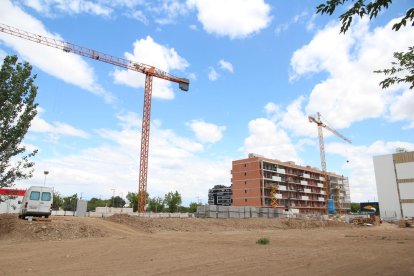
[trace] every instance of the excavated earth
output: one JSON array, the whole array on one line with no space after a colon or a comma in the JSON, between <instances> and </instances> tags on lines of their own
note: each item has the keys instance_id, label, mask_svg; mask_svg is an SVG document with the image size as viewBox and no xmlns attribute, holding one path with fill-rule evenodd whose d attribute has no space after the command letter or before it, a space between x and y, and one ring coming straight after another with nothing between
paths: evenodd
<instances>
[{"instance_id":1,"label":"excavated earth","mask_svg":"<svg viewBox=\"0 0 414 276\"><path fill-rule=\"evenodd\" d=\"M186 218L140 218L132 216L118 215L103 219L99 218L53 217L49 220L31 221L17 219L17 215L0 215L0 275L45 275L49 274L68 275L242 275L300 275L414 275L414 228L400 228L396 225L385 223L379 226L370 227L349 225L338 221L328 221L273 219L208 219ZM264 237L269 239L269 243L265 245L258 244L257 240Z\"/></svg>"}]
</instances>

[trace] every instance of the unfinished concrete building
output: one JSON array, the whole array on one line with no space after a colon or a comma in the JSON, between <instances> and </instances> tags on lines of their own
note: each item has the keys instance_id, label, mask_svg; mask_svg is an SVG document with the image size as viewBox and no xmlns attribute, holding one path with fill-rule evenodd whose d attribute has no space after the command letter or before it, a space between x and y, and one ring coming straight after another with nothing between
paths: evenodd
<instances>
[{"instance_id":1,"label":"unfinished concrete building","mask_svg":"<svg viewBox=\"0 0 414 276\"><path fill-rule=\"evenodd\" d=\"M217 185L210 189L209 188L208 199L208 204L210 205L227 206L231 206L231 202L232 192L231 188L223 185Z\"/></svg>"},{"instance_id":2,"label":"unfinished concrete building","mask_svg":"<svg viewBox=\"0 0 414 276\"><path fill-rule=\"evenodd\" d=\"M297 165L293 162L284 162L267 158L256 154L250 154L247 159L236 160L232 162L232 206L250 206L275 208L284 210L289 209L299 213L308 214L325 214L327 210L328 194L327 188L324 188L324 179L322 170L308 166L305 167ZM344 213L350 211L350 195L348 178L328 171L329 183L329 190L330 198L337 202L335 212Z\"/></svg>"}]
</instances>

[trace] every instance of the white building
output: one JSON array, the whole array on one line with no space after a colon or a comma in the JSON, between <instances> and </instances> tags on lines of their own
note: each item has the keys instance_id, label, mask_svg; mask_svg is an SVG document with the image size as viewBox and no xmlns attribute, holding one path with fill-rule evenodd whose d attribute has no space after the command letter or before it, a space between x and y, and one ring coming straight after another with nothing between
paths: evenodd
<instances>
[{"instance_id":1,"label":"white building","mask_svg":"<svg viewBox=\"0 0 414 276\"><path fill-rule=\"evenodd\" d=\"M400 149L394 154L375 156L373 157L380 212L380 216L386 220L395 220L407 217L414 217L414 152L407 152Z\"/></svg>"}]
</instances>

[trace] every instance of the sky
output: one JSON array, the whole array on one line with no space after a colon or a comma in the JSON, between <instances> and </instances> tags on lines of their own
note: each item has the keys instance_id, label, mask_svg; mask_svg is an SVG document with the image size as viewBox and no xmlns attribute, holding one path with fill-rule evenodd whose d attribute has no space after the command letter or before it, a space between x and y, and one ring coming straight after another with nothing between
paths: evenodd
<instances>
[{"instance_id":1,"label":"sky","mask_svg":"<svg viewBox=\"0 0 414 276\"><path fill-rule=\"evenodd\" d=\"M350 140L352 145L324 129L327 170L349 177L351 200L357 202L378 200L372 156L394 153L397 147L414 150L414 93L405 83L382 90L378 83L385 77L372 71L390 67L394 52L407 50L414 40L414 28L409 26L393 32L392 25L413 5L410 0L397 0L373 21L354 19L351 28L345 35L340 33L338 17L347 7L342 7L332 16L315 14L316 6L325 1L213 0L23 0L19 1L1 0L0 5L0 22L33 33L69 42L118 57L151 65L170 73L190 80L189 92L180 91L176 83L155 79L153 85L148 181L149 197L163 196L170 191L178 191L182 196L184 206L192 202L207 203L208 189L216 185L231 185L231 161L247 158L248 153L262 154L266 157L320 168L320 159L317 126L306 117L320 112L324 122ZM28 149L38 149L33 178L17 182L15 187L25 189L33 185L52 186L65 197L76 193L86 199L95 197L104 199L138 191L140 147L144 86L144 75L5 34L0 32L0 59L16 53L20 60L30 62L36 75L38 112L23 142Z\"/></svg>"}]
</instances>

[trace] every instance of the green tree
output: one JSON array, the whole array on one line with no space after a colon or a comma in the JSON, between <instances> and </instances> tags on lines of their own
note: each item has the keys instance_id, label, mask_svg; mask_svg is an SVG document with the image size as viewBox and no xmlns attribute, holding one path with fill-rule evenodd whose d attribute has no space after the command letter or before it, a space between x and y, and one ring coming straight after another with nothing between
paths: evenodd
<instances>
[{"instance_id":1,"label":"green tree","mask_svg":"<svg viewBox=\"0 0 414 276\"><path fill-rule=\"evenodd\" d=\"M147 211L154 212L163 212L165 208L164 201L162 198L158 197L153 197L155 198L149 198L148 201L148 206Z\"/></svg>"},{"instance_id":2,"label":"green tree","mask_svg":"<svg viewBox=\"0 0 414 276\"><path fill-rule=\"evenodd\" d=\"M0 187L11 187L16 180L25 179L32 177L34 163L28 160L37 153L37 150L30 152L22 145L22 141L28 130L33 119L37 113L36 109L38 105L35 101L37 93L37 88L34 83L36 75L32 76L31 73L32 68L30 64L26 62L19 64L17 56L7 56L4 60L0 72Z\"/></svg>"},{"instance_id":3,"label":"green tree","mask_svg":"<svg viewBox=\"0 0 414 276\"><path fill-rule=\"evenodd\" d=\"M189 206L188 211L191 213L195 213L197 211L197 207L202 205L200 204L195 202L191 202Z\"/></svg>"},{"instance_id":4,"label":"green tree","mask_svg":"<svg viewBox=\"0 0 414 276\"><path fill-rule=\"evenodd\" d=\"M171 191L165 195L165 199L164 200L168 210L170 213L177 212L178 210L178 208L182 201L181 196L178 192L179 191L175 191L175 193Z\"/></svg>"},{"instance_id":5,"label":"green tree","mask_svg":"<svg viewBox=\"0 0 414 276\"><path fill-rule=\"evenodd\" d=\"M65 197L63 199L63 209L66 211L76 211L76 207L78 199L77 193L71 196Z\"/></svg>"},{"instance_id":6,"label":"green tree","mask_svg":"<svg viewBox=\"0 0 414 276\"><path fill-rule=\"evenodd\" d=\"M408 83L410 86L410 90L414 88L414 47L409 47L407 52L395 52L394 57L396 61L392 62L392 68L373 71L376 73L383 73L387 78L380 82L380 86L384 89L392 85L400 83ZM350 27L354 16L358 16L361 18L368 16L370 20L375 19L382 9L388 9L392 2L392 0L351 0L352 3L348 9L348 10L339 16L342 25L341 28L340 33L346 33ZM317 9L316 13L332 15L338 7L343 5L350 0L328 0L325 4L321 4L315 9ZM408 24L414 27L414 7L409 9L401 20L393 25L392 29L397 31L402 27Z\"/></svg>"},{"instance_id":7,"label":"green tree","mask_svg":"<svg viewBox=\"0 0 414 276\"><path fill-rule=\"evenodd\" d=\"M116 197L111 197L111 199L109 201L109 205L107 206L112 207L118 208L123 207L126 203L126 201L122 198L119 196L114 196Z\"/></svg>"},{"instance_id":8,"label":"green tree","mask_svg":"<svg viewBox=\"0 0 414 276\"><path fill-rule=\"evenodd\" d=\"M129 202L129 207L132 208L135 213L138 209L138 195L137 193L129 192L128 193L126 197ZM148 199L148 192L147 194L147 201Z\"/></svg>"},{"instance_id":9,"label":"green tree","mask_svg":"<svg viewBox=\"0 0 414 276\"><path fill-rule=\"evenodd\" d=\"M104 200L96 198L92 198L88 201L87 206L88 210L93 211L97 210L96 209L96 207L102 207L109 206L109 203L113 201L109 200Z\"/></svg>"},{"instance_id":10,"label":"green tree","mask_svg":"<svg viewBox=\"0 0 414 276\"><path fill-rule=\"evenodd\" d=\"M53 202L52 209L55 210L59 210L63 205L63 199L59 192L55 191L54 190L53 197Z\"/></svg>"},{"instance_id":11,"label":"green tree","mask_svg":"<svg viewBox=\"0 0 414 276\"><path fill-rule=\"evenodd\" d=\"M354 213L358 213L360 210L360 204L358 203L351 203L351 212Z\"/></svg>"}]
</instances>

